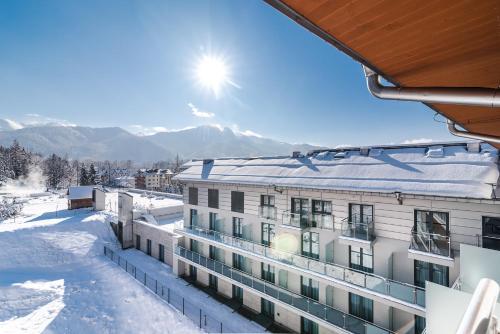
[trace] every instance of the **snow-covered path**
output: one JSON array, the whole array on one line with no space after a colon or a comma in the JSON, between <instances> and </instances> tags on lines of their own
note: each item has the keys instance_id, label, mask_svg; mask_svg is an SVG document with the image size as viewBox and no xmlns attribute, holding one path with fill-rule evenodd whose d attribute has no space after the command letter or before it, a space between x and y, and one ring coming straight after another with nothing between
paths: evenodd
<instances>
[{"instance_id":1,"label":"snow-covered path","mask_svg":"<svg viewBox=\"0 0 500 334\"><path fill-rule=\"evenodd\" d=\"M69 211L60 209L65 207L66 200L51 196L50 200L34 199L25 204L24 217L0 223L0 306L0 333L195 333L200 331L196 325L173 309L141 285L120 268L103 256L103 246L116 244L115 238L106 222L111 217L104 213L97 213L86 210Z\"/></svg>"}]
</instances>

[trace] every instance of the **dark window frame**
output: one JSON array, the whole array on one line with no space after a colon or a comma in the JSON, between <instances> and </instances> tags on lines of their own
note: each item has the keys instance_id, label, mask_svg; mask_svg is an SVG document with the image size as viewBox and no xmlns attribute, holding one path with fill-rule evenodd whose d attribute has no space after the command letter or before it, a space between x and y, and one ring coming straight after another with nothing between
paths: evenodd
<instances>
[{"instance_id":1,"label":"dark window frame","mask_svg":"<svg viewBox=\"0 0 500 334\"><path fill-rule=\"evenodd\" d=\"M208 207L218 209L219 207L219 190L217 189L208 189Z\"/></svg>"},{"instance_id":2,"label":"dark window frame","mask_svg":"<svg viewBox=\"0 0 500 334\"><path fill-rule=\"evenodd\" d=\"M152 240L148 239L147 240L147 247L146 251L147 255L150 255L151 257L152 251Z\"/></svg>"},{"instance_id":3,"label":"dark window frame","mask_svg":"<svg viewBox=\"0 0 500 334\"><path fill-rule=\"evenodd\" d=\"M237 217L233 217L232 220L232 228L233 226L232 233L233 237L239 238L243 238L243 218Z\"/></svg>"},{"instance_id":4,"label":"dark window frame","mask_svg":"<svg viewBox=\"0 0 500 334\"><path fill-rule=\"evenodd\" d=\"M449 287L449 267L442 265L435 264L423 261L414 260L414 285L420 287L425 288L425 281L428 281L445 286ZM418 278L418 274L420 273L419 268L425 273L426 278L423 282ZM438 282L437 278L440 273L444 275L444 282Z\"/></svg>"},{"instance_id":5,"label":"dark window frame","mask_svg":"<svg viewBox=\"0 0 500 334\"><path fill-rule=\"evenodd\" d=\"M311 278L307 278L303 276L301 276L301 282L300 280L301 288L301 295L302 295L314 300L319 301L319 281L317 281ZM313 283L315 283L316 287L313 286ZM306 284L303 283L306 282Z\"/></svg>"},{"instance_id":6,"label":"dark window frame","mask_svg":"<svg viewBox=\"0 0 500 334\"><path fill-rule=\"evenodd\" d=\"M138 234L136 234L136 248L137 250L141 250L141 236Z\"/></svg>"},{"instance_id":7,"label":"dark window frame","mask_svg":"<svg viewBox=\"0 0 500 334\"><path fill-rule=\"evenodd\" d=\"M269 264L264 264L266 263L261 262L261 278L266 281L271 283L275 284L276 272L276 268L273 266Z\"/></svg>"},{"instance_id":8,"label":"dark window frame","mask_svg":"<svg viewBox=\"0 0 500 334\"><path fill-rule=\"evenodd\" d=\"M319 259L320 257L320 234L317 232L309 232L311 231L302 233L301 238L301 253L303 256L315 259ZM313 253L313 244L312 239L313 241L312 235L317 235L317 242L318 248L317 246L318 253ZM304 235L308 235L307 234L309 235L309 249L304 249Z\"/></svg>"},{"instance_id":9,"label":"dark window frame","mask_svg":"<svg viewBox=\"0 0 500 334\"><path fill-rule=\"evenodd\" d=\"M275 207L275 196L273 195L262 194L261 197L261 202L260 200L261 206L271 207Z\"/></svg>"},{"instance_id":10,"label":"dark window frame","mask_svg":"<svg viewBox=\"0 0 500 334\"><path fill-rule=\"evenodd\" d=\"M160 262L165 262L165 248L163 244L157 244L159 245L158 249L159 253L158 257Z\"/></svg>"},{"instance_id":11,"label":"dark window frame","mask_svg":"<svg viewBox=\"0 0 500 334\"><path fill-rule=\"evenodd\" d=\"M238 191L231 191L231 211L233 212L244 213L244 192Z\"/></svg>"},{"instance_id":12,"label":"dark window frame","mask_svg":"<svg viewBox=\"0 0 500 334\"><path fill-rule=\"evenodd\" d=\"M349 314L356 316L370 322L373 322L373 300L353 293L349 292ZM356 312L363 308L362 313ZM353 303L353 300L357 300L356 299L360 302ZM357 306L357 310L353 307ZM358 305L352 305L356 303Z\"/></svg>"},{"instance_id":13,"label":"dark window frame","mask_svg":"<svg viewBox=\"0 0 500 334\"><path fill-rule=\"evenodd\" d=\"M369 273L373 273L374 259L373 260L374 254L373 250L370 251L370 253L366 252L364 248L360 247L360 264L356 264L352 262L352 253L358 253L356 250L352 251L352 246L349 246L348 251L349 249L349 266L350 268L362 271ZM365 254L368 254L367 256L371 257L371 267L368 267L364 265Z\"/></svg>"},{"instance_id":14,"label":"dark window frame","mask_svg":"<svg viewBox=\"0 0 500 334\"><path fill-rule=\"evenodd\" d=\"M365 208L370 207L371 209L371 221L369 222L373 222L374 220L375 213L374 210L374 205L370 204L353 203L349 203L349 221L352 222L353 222L352 213L352 207L355 206L360 206L360 214L362 218L360 220L361 223L365 223L363 217L365 217L365 216L364 212Z\"/></svg>"},{"instance_id":15,"label":"dark window frame","mask_svg":"<svg viewBox=\"0 0 500 334\"><path fill-rule=\"evenodd\" d=\"M267 223L261 223L261 244L262 244L269 247L273 241L275 236L275 224ZM267 226L267 229L265 229L265 226Z\"/></svg>"},{"instance_id":16,"label":"dark window frame","mask_svg":"<svg viewBox=\"0 0 500 334\"><path fill-rule=\"evenodd\" d=\"M449 212L440 211L432 210L419 209L415 209L414 212L414 231L418 231L417 228L418 224L417 223L417 218L419 213L428 213L432 216L435 214L444 214L446 217L446 230L445 235L448 236L449 234L450 219L450 215ZM430 223L425 221L424 225L425 224L431 227L431 228L428 233L432 234L435 233L440 234L436 231L434 231L434 225L439 225L433 223L433 221L431 216ZM441 225L443 224L438 224Z\"/></svg>"},{"instance_id":17,"label":"dark window frame","mask_svg":"<svg viewBox=\"0 0 500 334\"><path fill-rule=\"evenodd\" d=\"M188 203L191 205L198 205L198 188L194 187L189 187L188 190Z\"/></svg>"}]
</instances>

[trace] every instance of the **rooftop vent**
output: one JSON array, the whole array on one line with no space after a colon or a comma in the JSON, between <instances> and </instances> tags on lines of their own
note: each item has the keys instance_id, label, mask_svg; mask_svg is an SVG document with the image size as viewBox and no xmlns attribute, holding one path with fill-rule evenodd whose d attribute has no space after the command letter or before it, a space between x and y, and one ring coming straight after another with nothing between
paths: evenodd
<instances>
[{"instance_id":1,"label":"rooftop vent","mask_svg":"<svg viewBox=\"0 0 500 334\"><path fill-rule=\"evenodd\" d=\"M210 164L214 162L214 160L212 159L204 159L203 162L204 165Z\"/></svg>"},{"instance_id":2,"label":"rooftop vent","mask_svg":"<svg viewBox=\"0 0 500 334\"><path fill-rule=\"evenodd\" d=\"M444 155L444 150L443 146L432 146L428 148L426 156L429 157L436 158L445 156Z\"/></svg>"},{"instance_id":3,"label":"rooftop vent","mask_svg":"<svg viewBox=\"0 0 500 334\"><path fill-rule=\"evenodd\" d=\"M301 156L301 152L299 151L293 151L292 156L292 158L300 158Z\"/></svg>"},{"instance_id":4,"label":"rooftop vent","mask_svg":"<svg viewBox=\"0 0 500 334\"><path fill-rule=\"evenodd\" d=\"M368 156L370 149L367 147L363 147L361 148L360 149L360 155L364 156Z\"/></svg>"},{"instance_id":5,"label":"rooftop vent","mask_svg":"<svg viewBox=\"0 0 500 334\"><path fill-rule=\"evenodd\" d=\"M467 143L467 151L471 153L480 153L481 149L481 143L479 142L471 142Z\"/></svg>"}]
</instances>

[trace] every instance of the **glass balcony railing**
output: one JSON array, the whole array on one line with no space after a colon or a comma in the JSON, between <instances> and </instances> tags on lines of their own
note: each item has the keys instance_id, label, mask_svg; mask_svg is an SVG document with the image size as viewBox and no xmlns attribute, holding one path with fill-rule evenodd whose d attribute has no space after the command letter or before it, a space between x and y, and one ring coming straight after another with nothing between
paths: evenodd
<instances>
[{"instance_id":1,"label":"glass balcony railing","mask_svg":"<svg viewBox=\"0 0 500 334\"><path fill-rule=\"evenodd\" d=\"M375 240L374 227L374 222L370 219L366 219L360 220L354 217L350 219L346 218L342 220L342 228L341 235L344 237L352 238L367 241L371 241Z\"/></svg>"},{"instance_id":2,"label":"glass balcony railing","mask_svg":"<svg viewBox=\"0 0 500 334\"><path fill-rule=\"evenodd\" d=\"M266 219L275 220L277 219L277 208L274 206L259 206L259 217L262 218Z\"/></svg>"},{"instance_id":3,"label":"glass balcony railing","mask_svg":"<svg viewBox=\"0 0 500 334\"><path fill-rule=\"evenodd\" d=\"M306 228L313 227L325 229L334 230L334 218L332 214L322 213L296 213L288 211L284 211L282 218L282 224L288 226L300 228Z\"/></svg>"},{"instance_id":4,"label":"glass balcony railing","mask_svg":"<svg viewBox=\"0 0 500 334\"><path fill-rule=\"evenodd\" d=\"M215 260L210 259L199 254L179 246L176 246L175 253L179 256L192 262L204 267L213 272L222 275L247 287L269 297L272 301L284 303L306 313L352 333L361 334L388 334L392 332L367 321L326 305L322 304L317 301L277 286L264 280L254 277Z\"/></svg>"},{"instance_id":5,"label":"glass balcony railing","mask_svg":"<svg viewBox=\"0 0 500 334\"><path fill-rule=\"evenodd\" d=\"M196 236L217 243L219 247L229 246L253 253L257 256L316 273L350 284L361 287L367 290L392 297L407 303L414 304L423 307L425 306L425 289L410 284L394 281L380 276L331 263L327 263L297 254L283 251L257 243L216 232L197 228L188 228L184 228L174 230L178 233L188 236Z\"/></svg>"},{"instance_id":6,"label":"glass balcony railing","mask_svg":"<svg viewBox=\"0 0 500 334\"><path fill-rule=\"evenodd\" d=\"M413 250L425 253L447 257L451 258L452 256L451 241L449 235L445 235L434 233L430 233L422 231L415 230L415 226L411 231L411 240L409 248Z\"/></svg>"}]
</instances>

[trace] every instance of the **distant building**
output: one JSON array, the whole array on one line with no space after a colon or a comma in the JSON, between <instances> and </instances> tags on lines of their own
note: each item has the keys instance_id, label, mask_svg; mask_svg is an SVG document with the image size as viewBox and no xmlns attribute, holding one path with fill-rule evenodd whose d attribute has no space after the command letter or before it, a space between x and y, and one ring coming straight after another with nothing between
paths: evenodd
<instances>
[{"instance_id":1,"label":"distant building","mask_svg":"<svg viewBox=\"0 0 500 334\"><path fill-rule=\"evenodd\" d=\"M139 189L143 189L155 191L165 191L166 188L172 184L172 178L174 174L170 169L141 169L136 173L135 178L135 187Z\"/></svg>"},{"instance_id":2,"label":"distant building","mask_svg":"<svg viewBox=\"0 0 500 334\"><path fill-rule=\"evenodd\" d=\"M69 210L82 208L93 207L93 190L94 186L75 186L73 187L69 187L68 192L68 208Z\"/></svg>"}]
</instances>

